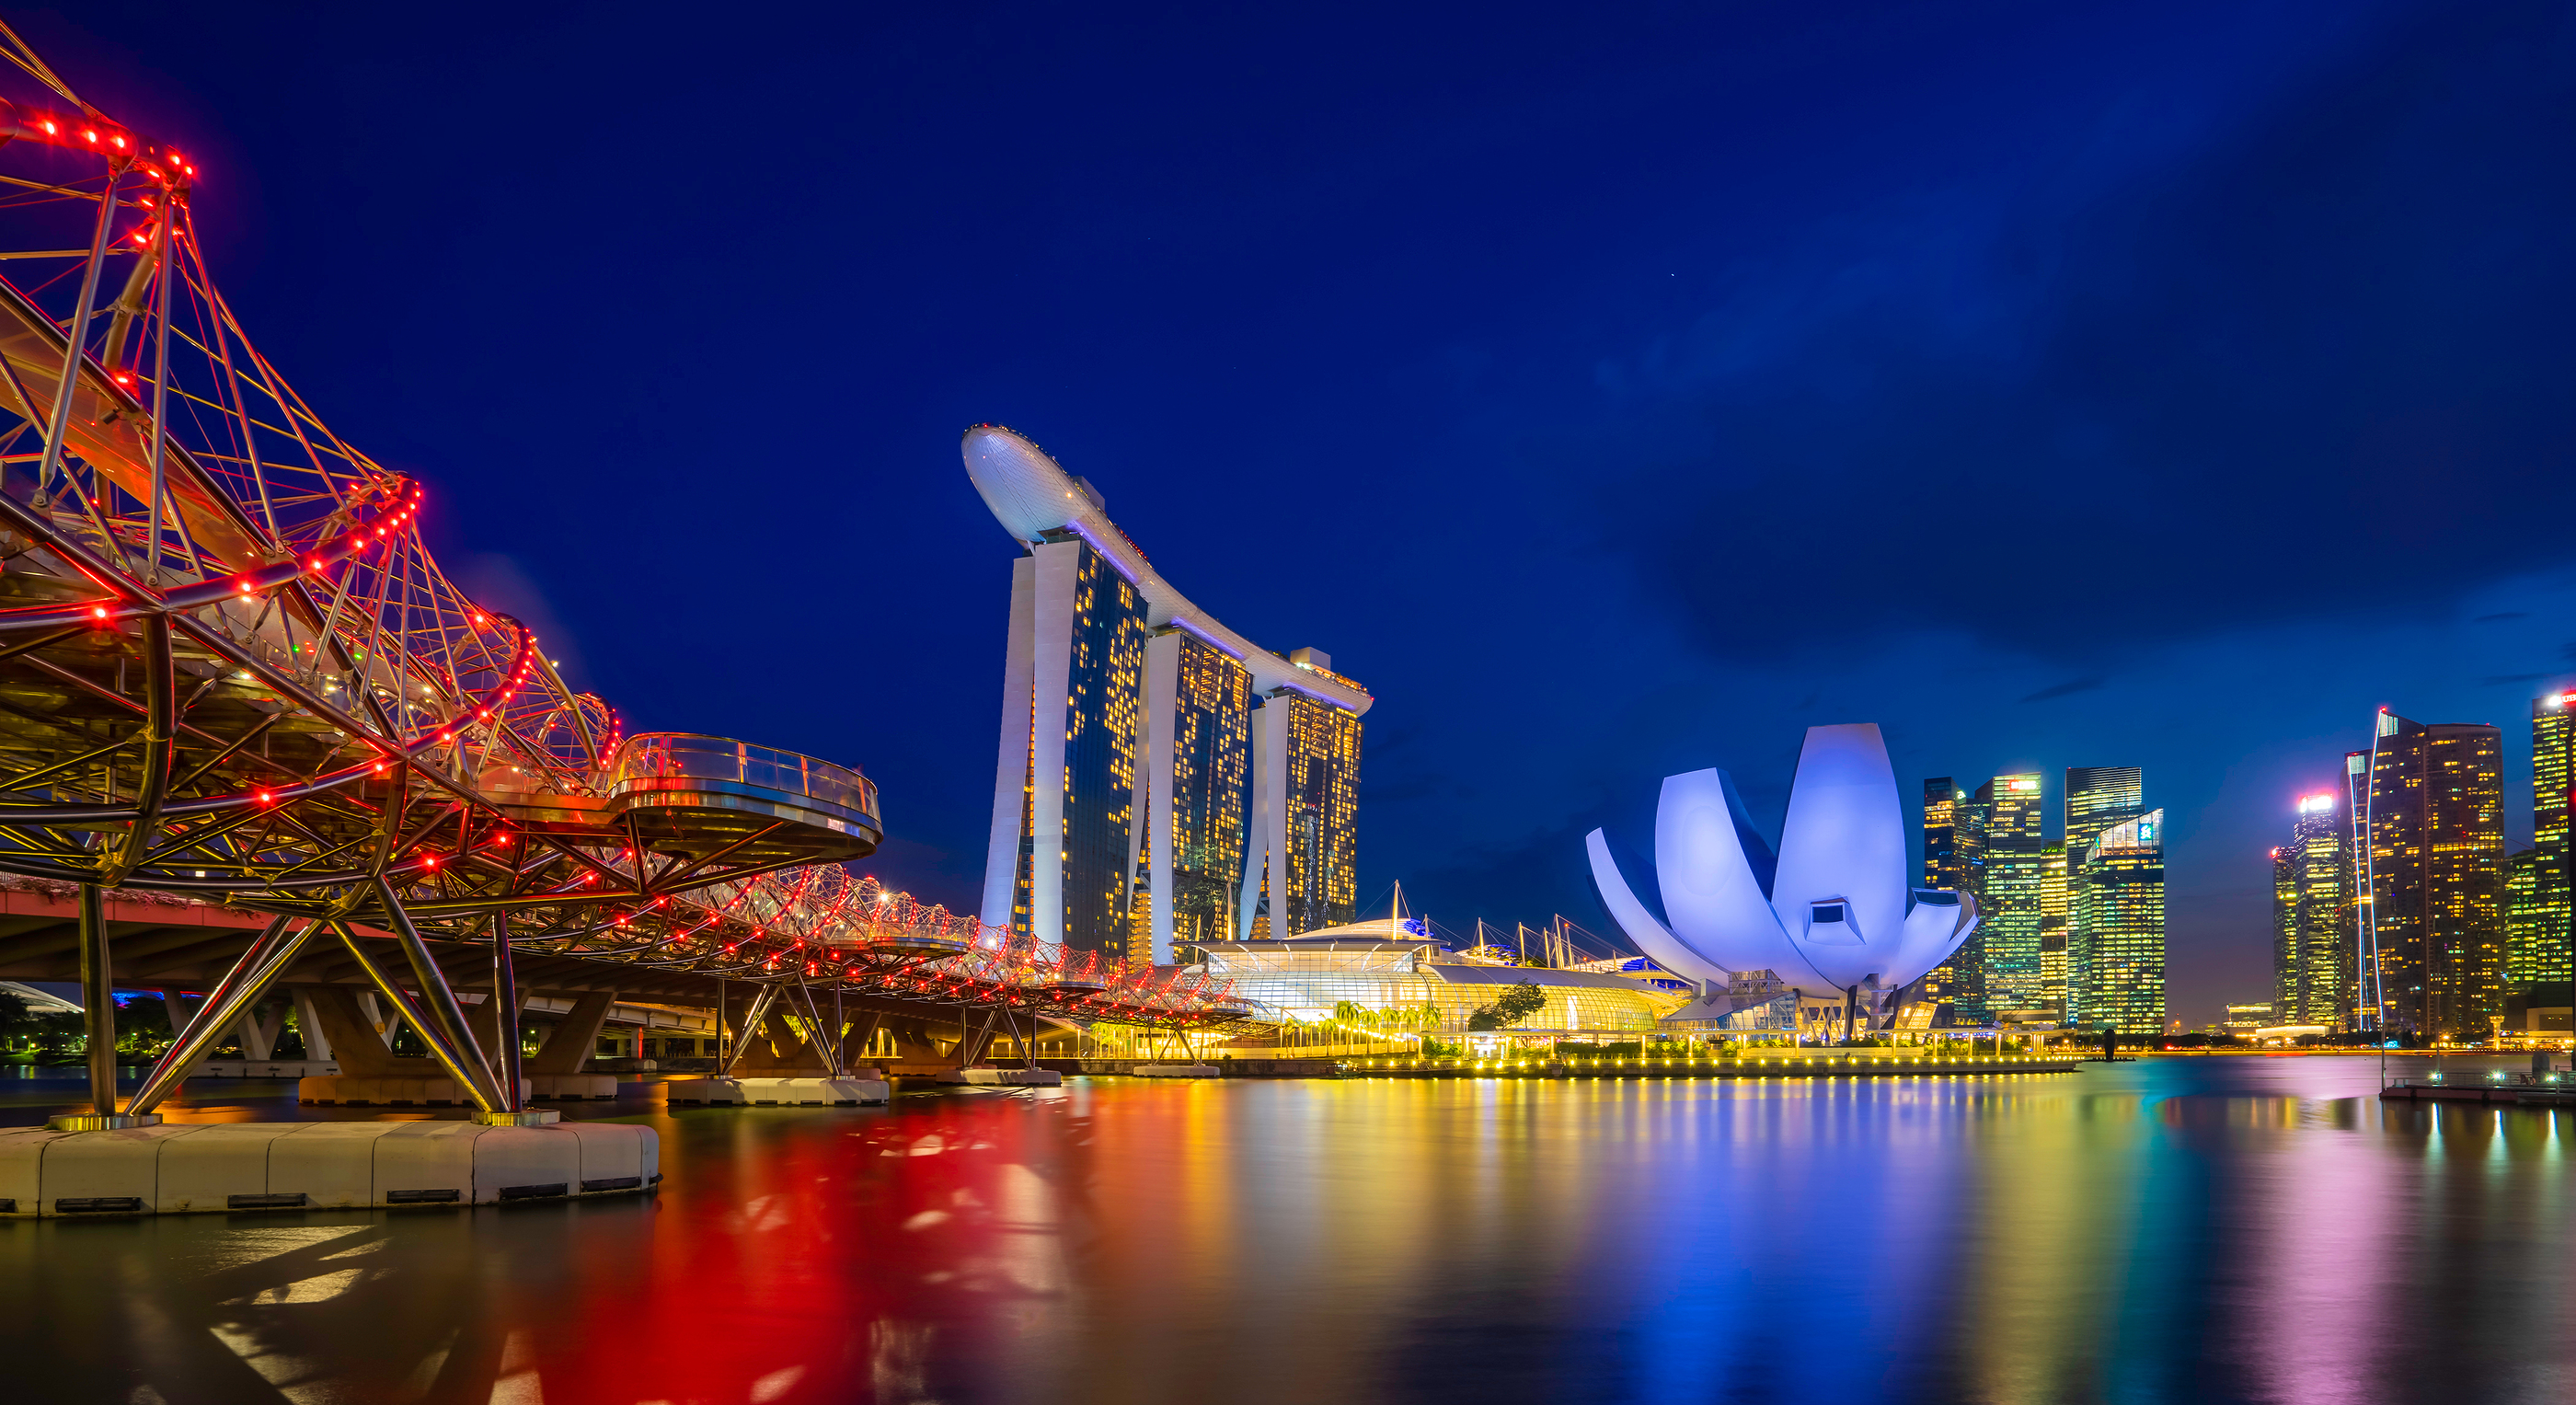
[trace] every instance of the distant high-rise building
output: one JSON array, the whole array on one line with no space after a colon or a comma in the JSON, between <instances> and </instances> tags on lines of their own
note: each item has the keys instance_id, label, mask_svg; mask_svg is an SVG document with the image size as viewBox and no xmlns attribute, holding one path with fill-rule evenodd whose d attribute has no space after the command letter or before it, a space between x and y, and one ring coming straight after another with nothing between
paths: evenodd
<instances>
[{"instance_id":1,"label":"distant high-rise building","mask_svg":"<svg viewBox=\"0 0 2576 1405\"><path fill-rule=\"evenodd\" d=\"M2109 827L2096 836L2070 877L2070 904L2074 912L2074 945L2070 950L2070 1022L2085 1029L2115 1028L2123 1034L2150 1035L2164 1032L2166 1025L2163 811L2155 810Z\"/></svg>"},{"instance_id":2,"label":"distant high-rise building","mask_svg":"<svg viewBox=\"0 0 2576 1405\"><path fill-rule=\"evenodd\" d=\"M2064 843L2053 841L2044 845L2042 863L2040 950L2040 1006L2061 1019L2066 1008L2068 972L2069 903L2067 848Z\"/></svg>"},{"instance_id":3,"label":"distant high-rise building","mask_svg":"<svg viewBox=\"0 0 2576 1405\"><path fill-rule=\"evenodd\" d=\"M1013 569L999 752L982 913L985 922L1132 965L1171 962L1174 945L1246 936L1257 922L1279 936L1350 920L1355 896L1355 826L1361 717L1373 700L1311 649L1287 658L1256 647L1172 589L1107 515L1099 494L1011 430L978 425L962 446L969 474L993 513L1025 548Z\"/></svg>"},{"instance_id":4,"label":"distant high-rise building","mask_svg":"<svg viewBox=\"0 0 2576 1405\"><path fill-rule=\"evenodd\" d=\"M2346 1027L2350 1017L2356 911L2347 825L2336 793L2322 791L2299 800L2290 845L2274 850L2276 1009L2281 1023Z\"/></svg>"},{"instance_id":5,"label":"distant high-rise building","mask_svg":"<svg viewBox=\"0 0 2576 1405\"><path fill-rule=\"evenodd\" d=\"M2487 1038L2505 1009L2501 731L2488 724L2420 724L2383 710L2379 715L2368 767L2365 867L2370 887L2364 935L2368 996L2378 1029L2422 1037Z\"/></svg>"},{"instance_id":6,"label":"distant high-rise building","mask_svg":"<svg viewBox=\"0 0 2576 1405\"><path fill-rule=\"evenodd\" d=\"M2534 796L2534 827L2528 880L2508 947L2508 980L2514 987L2569 980L2571 924L2576 916L2576 865L2570 862L2570 791L2576 784L2576 692L2560 692L2533 700L2531 711Z\"/></svg>"},{"instance_id":7,"label":"distant high-rise building","mask_svg":"<svg viewBox=\"0 0 2576 1405\"><path fill-rule=\"evenodd\" d=\"M1950 777L1938 777L1923 781L1922 806L1923 847L1923 888L1959 892L1964 882L1956 838L1957 808L1967 798Z\"/></svg>"},{"instance_id":8,"label":"distant high-rise building","mask_svg":"<svg viewBox=\"0 0 2576 1405\"><path fill-rule=\"evenodd\" d=\"M1959 810L1967 798L1951 777L1935 777L1922 782L1923 888L1956 892L1965 890L1965 873L1958 841ZM1936 1023L1954 1016L1958 989L1957 956L1956 952L1924 977L1920 999L1933 1006Z\"/></svg>"},{"instance_id":9,"label":"distant high-rise building","mask_svg":"<svg viewBox=\"0 0 2576 1405\"><path fill-rule=\"evenodd\" d=\"M2297 857L2290 847L2275 847L2270 850L2274 904L2273 957L2275 972L2275 997L2272 1009L2298 1009L2300 983Z\"/></svg>"},{"instance_id":10,"label":"distant high-rise building","mask_svg":"<svg viewBox=\"0 0 2576 1405\"><path fill-rule=\"evenodd\" d=\"M1965 882L1978 901L1980 924L1955 957L1962 994L1953 1002L1960 1019L1971 1024L2044 1010L2041 939L2045 908L2046 869L2042 778L2036 774L2000 775L1981 785L1961 808L1966 819L1958 828Z\"/></svg>"},{"instance_id":11,"label":"distant high-rise building","mask_svg":"<svg viewBox=\"0 0 2576 1405\"><path fill-rule=\"evenodd\" d=\"M2518 989L2532 983L2531 971L2545 960L2542 951L2542 934L2547 924L2538 902L2540 851L2535 847L2512 852L2506 859L2502 901L2505 913L2507 986Z\"/></svg>"},{"instance_id":12,"label":"distant high-rise building","mask_svg":"<svg viewBox=\"0 0 2576 1405\"><path fill-rule=\"evenodd\" d=\"M2144 813L2143 774L2140 767L2072 767L2065 769L2062 805L2065 861L2070 872L2080 866L2094 839L2113 825ZM2081 914L2071 901L2067 901L2060 944L2071 950L2077 945L2074 927Z\"/></svg>"},{"instance_id":13,"label":"distant high-rise building","mask_svg":"<svg viewBox=\"0 0 2576 1405\"><path fill-rule=\"evenodd\" d=\"M2144 813L2142 767L2070 767L2065 770L2065 789L2063 798L2064 836L2067 853L2078 863L2095 837L2113 825Z\"/></svg>"}]
</instances>

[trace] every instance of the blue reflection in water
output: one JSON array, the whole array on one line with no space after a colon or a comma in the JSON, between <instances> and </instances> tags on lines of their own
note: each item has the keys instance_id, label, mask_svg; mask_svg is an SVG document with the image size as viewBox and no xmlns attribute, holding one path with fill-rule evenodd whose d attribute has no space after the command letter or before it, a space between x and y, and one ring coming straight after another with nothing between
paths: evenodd
<instances>
[{"instance_id":1,"label":"blue reflection in water","mask_svg":"<svg viewBox=\"0 0 2576 1405\"><path fill-rule=\"evenodd\" d=\"M664 1132L667 1185L659 1199L475 1211L0 1225L0 1313L14 1370L45 1399L476 1400L1321 1402L1638 1400L2351 1401L2564 1399L2570 1392L2570 1246L2560 1120L2549 1113L2379 1103L2376 1059L2155 1060L2058 1076L1864 1082L1241 1082L1174 1086L1095 1079L1056 1092L904 1097L890 1111L642 1111Z\"/></svg>"}]
</instances>

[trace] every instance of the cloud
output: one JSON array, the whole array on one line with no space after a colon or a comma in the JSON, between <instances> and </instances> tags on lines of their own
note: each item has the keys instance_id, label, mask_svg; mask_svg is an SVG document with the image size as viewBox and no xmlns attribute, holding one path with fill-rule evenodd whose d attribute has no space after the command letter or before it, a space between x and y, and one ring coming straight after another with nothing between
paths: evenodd
<instances>
[{"instance_id":1,"label":"cloud","mask_svg":"<svg viewBox=\"0 0 2576 1405\"><path fill-rule=\"evenodd\" d=\"M2481 584L2564 560L2564 541L2511 524L2576 514L2576 454L2562 388L2576 378L2576 266L2561 258L2558 232L2576 223L2576 167L2533 133L2576 127L2576 10L2501 6L2427 13L2175 154L2049 148L2080 176L2030 169L1821 227L1799 258L1744 270L1664 363L1696 367L1626 405L1611 460L1643 465L1601 490L1604 520L1652 523L1632 558L1710 653L1741 660L1921 628L1964 628L1984 642L2045 659L2091 665L2136 648L2256 622L2340 612L2437 616ZM1755 612L1742 608L1745 581L1796 581ZM2351 572L2354 557L2408 560L2408 572ZM2284 588L2284 582L2330 579L2334 592Z\"/></svg>"},{"instance_id":2,"label":"cloud","mask_svg":"<svg viewBox=\"0 0 2576 1405\"><path fill-rule=\"evenodd\" d=\"M2102 677L2096 676L2075 679L2033 692L2019 699L2024 704L2049 700L2083 692L2101 689L2108 681Z\"/></svg>"}]
</instances>

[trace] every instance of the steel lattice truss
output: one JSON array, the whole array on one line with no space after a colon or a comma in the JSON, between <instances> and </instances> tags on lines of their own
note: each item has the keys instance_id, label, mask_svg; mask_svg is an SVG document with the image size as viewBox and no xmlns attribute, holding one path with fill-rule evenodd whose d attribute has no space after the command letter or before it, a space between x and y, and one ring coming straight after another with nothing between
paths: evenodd
<instances>
[{"instance_id":1,"label":"steel lattice truss","mask_svg":"<svg viewBox=\"0 0 2576 1405\"><path fill-rule=\"evenodd\" d=\"M1181 973L1111 970L882 890L838 866L879 839L874 787L854 772L788 753L686 733L627 736L613 707L569 688L523 623L477 606L447 578L421 540L422 488L338 437L257 347L209 274L192 217L197 168L184 152L86 106L13 33L0 25L0 268L0 871L103 887L188 892L312 928L361 921L517 948L758 981L816 984L1090 1019L1182 1026L1242 1017L1227 991Z\"/></svg>"}]
</instances>

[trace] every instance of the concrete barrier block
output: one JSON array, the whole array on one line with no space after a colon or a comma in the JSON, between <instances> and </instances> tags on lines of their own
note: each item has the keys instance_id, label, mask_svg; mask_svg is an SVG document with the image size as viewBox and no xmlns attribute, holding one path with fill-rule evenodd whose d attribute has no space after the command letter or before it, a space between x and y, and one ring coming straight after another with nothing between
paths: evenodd
<instances>
[{"instance_id":1,"label":"concrete barrier block","mask_svg":"<svg viewBox=\"0 0 2576 1405\"><path fill-rule=\"evenodd\" d=\"M399 1124L373 1123L310 1123L274 1142L270 1149L268 1186L270 1194L304 1194L310 1206L319 1208L366 1207L375 1203L373 1173L374 1141Z\"/></svg>"},{"instance_id":2,"label":"concrete barrier block","mask_svg":"<svg viewBox=\"0 0 2576 1405\"><path fill-rule=\"evenodd\" d=\"M203 1124L163 1125L76 1134L46 1146L41 1169L41 1214L48 1217L103 1213L143 1213L158 1202L158 1164L162 1143L203 1131Z\"/></svg>"},{"instance_id":3,"label":"concrete barrier block","mask_svg":"<svg viewBox=\"0 0 2576 1405\"><path fill-rule=\"evenodd\" d=\"M618 1079L608 1074L538 1074L529 1077L530 1097L536 1100L614 1099L619 1093Z\"/></svg>"},{"instance_id":4,"label":"concrete barrier block","mask_svg":"<svg viewBox=\"0 0 2576 1405\"><path fill-rule=\"evenodd\" d=\"M981 1086L1060 1086L1063 1080L1061 1074L1052 1070L1034 1069L965 1068L947 1070L936 1075L934 1082Z\"/></svg>"},{"instance_id":5,"label":"concrete barrier block","mask_svg":"<svg viewBox=\"0 0 2576 1405\"><path fill-rule=\"evenodd\" d=\"M557 1126L573 1135L579 1145L579 1185L575 1188L582 1194L644 1189L658 1172L658 1136L651 1128L621 1123L562 1123Z\"/></svg>"},{"instance_id":6,"label":"concrete barrier block","mask_svg":"<svg viewBox=\"0 0 2576 1405\"><path fill-rule=\"evenodd\" d=\"M276 1141L309 1125L288 1123L203 1124L193 1136L167 1141L161 1145L156 1210L162 1213L189 1213L246 1209L280 1209L303 1208L301 1193L274 1194L268 1186L270 1150Z\"/></svg>"},{"instance_id":7,"label":"concrete barrier block","mask_svg":"<svg viewBox=\"0 0 2576 1405\"><path fill-rule=\"evenodd\" d=\"M474 1202L489 1203L575 1194L581 1178L581 1140L568 1128L560 1124L547 1127L485 1127L475 1144L473 1172Z\"/></svg>"},{"instance_id":8,"label":"concrete barrier block","mask_svg":"<svg viewBox=\"0 0 2576 1405\"><path fill-rule=\"evenodd\" d=\"M53 1142L72 1134L41 1128L17 1128L0 1131L0 1216L35 1218L40 1213L42 1160L45 1148Z\"/></svg>"},{"instance_id":9,"label":"concrete barrier block","mask_svg":"<svg viewBox=\"0 0 2576 1405\"><path fill-rule=\"evenodd\" d=\"M705 1104L720 1105L741 1105L745 1100L742 1081L728 1078L670 1080L663 1084L668 1103L683 1105Z\"/></svg>"},{"instance_id":10,"label":"concrete barrier block","mask_svg":"<svg viewBox=\"0 0 2576 1405\"><path fill-rule=\"evenodd\" d=\"M388 1207L465 1204L473 1202L479 1134L490 1130L467 1122L424 1121L390 1124L373 1145L373 1204Z\"/></svg>"},{"instance_id":11,"label":"concrete barrier block","mask_svg":"<svg viewBox=\"0 0 2576 1405\"><path fill-rule=\"evenodd\" d=\"M791 1106L805 1104L818 1105L825 1101L821 1079L806 1077L744 1077L736 1080L743 1091L743 1101L750 1105L776 1105Z\"/></svg>"},{"instance_id":12,"label":"concrete barrier block","mask_svg":"<svg viewBox=\"0 0 2576 1405\"><path fill-rule=\"evenodd\" d=\"M194 1077L213 1078L254 1078L299 1079L311 1076L336 1075L342 1071L335 1060L300 1060L254 1061L218 1059L208 1061Z\"/></svg>"}]
</instances>

